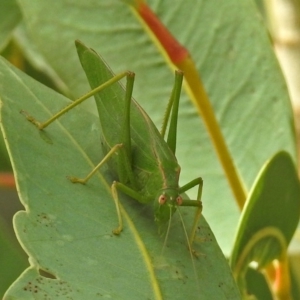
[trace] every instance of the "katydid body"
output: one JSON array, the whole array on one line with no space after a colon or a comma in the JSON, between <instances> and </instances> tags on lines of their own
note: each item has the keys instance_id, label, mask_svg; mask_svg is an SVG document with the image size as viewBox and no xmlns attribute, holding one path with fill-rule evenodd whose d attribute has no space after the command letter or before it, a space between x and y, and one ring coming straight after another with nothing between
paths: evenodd
<instances>
[{"instance_id":1,"label":"katydid body","mask_svg":"<svg viewBox=\"0 0 300 300\"><path fill-rule=\"evenodd\" d=\"M175 156L178 104L183 74L179 72L176 77L174 89L170 100L173 108L167 143L145 111L141 107L131 96L133 81L132 72L127 77L126 96L123 88L118 84L105 88L95 95L102 131L101 138L105 154L116 144L123 143L123 155L114 156L107 161L117 181L115 187L142 203L154 202L155 208L155 222L162 223L168 221L178 205L188 205L198 207L200 213L202 206L200 200L202 188L202 179L198 178L180 188L179 183L180 167ZM78 50L80 60L92 61L92 66L82 65L90 81L91 89L95 88L108 80L112 77L112 73L95 52L87 49L82 51ZM183 200L180 195L187 190L199 184L199 190L196 201L190 200ZM84 45L77 44L78 49Z\"/></svg>"},{"instance_id":2,"label":"katydid body","mask_svg":"<svg viewBox=\"0 0 300 300\"><path fill-rule=\"evenodd\" d=\"M175 156L177 119L179 97L183 75L178 71L173 92L170 100L172 107L172 112L167 143L157 129L150 118L137 102L131 98L134 78L134 74L130 72L122 74L127 77L126 93L120 84L112 84L102 89L98 88L113 77L111 72L96 53L77 42L77 49L81 62L90 62L82 64L93 90L87 96L95 95L99 115L101 131L101 143L105 157L85 179L72 178L73 182L86 183L91 176L106 162L115 179L112 185L112 192L117 208L119 219L119 227L113 232L117 234L122 230L122 220L118 205L118 193L122 192L142 203L154 202L155 208L155 221L160 224L169 220L179 205L197 206L197 215L190 241L192 242L196 226L201 213L202 205L200 200L202 189L202 179L198 178L179 188L180 167ZM197 185L199 186L197 200L183 200L181 194ZM45 123L40 123L30 120L42 129Z\"/></svg>"}]
</instances>

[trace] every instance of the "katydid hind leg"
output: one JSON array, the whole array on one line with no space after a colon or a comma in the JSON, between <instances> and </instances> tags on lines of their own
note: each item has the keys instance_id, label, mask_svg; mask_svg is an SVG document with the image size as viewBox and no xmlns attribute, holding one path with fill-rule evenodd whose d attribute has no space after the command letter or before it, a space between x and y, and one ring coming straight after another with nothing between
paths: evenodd
<instances>
[{"instance_id":1,"label":"katydid hind leg","mask_svg":"<svg viewBox=\"0 0 300 300\"><path fill-rule=\"evenodd\" d=\"M117 75L116 75L104 83L72 102L45 121L43 122L38 121L37 119L30 115L25 111L21 109L21 113L25 116L27 120L37 127L40 131L47 127L56 120L63 115L69 111L73 108L80 104L102 90L111 85L117 82L126 76L128 77L131 72L126 71L128 72L123 72Z\"/></svg>"},{"instance_id":2,"label":"katydid hind leg","mask_svg":"<svg viewBox=\"0 0 300 300\"><path fill-rule=\"evenodd\" d=\"M131 186L137 189L136 179L133 172L132 167L132 157L131 134L131 112L132 94L134 82L135 74L132 72L128 72L126 79L126 88L125 95L123 120L122 125L123 123L122 129L120 133L120 141L124 146L124 151L119 157L118 169L117 174L118 172L119 181L124 183L129 181Z\"/></svg>"}]
</instances>

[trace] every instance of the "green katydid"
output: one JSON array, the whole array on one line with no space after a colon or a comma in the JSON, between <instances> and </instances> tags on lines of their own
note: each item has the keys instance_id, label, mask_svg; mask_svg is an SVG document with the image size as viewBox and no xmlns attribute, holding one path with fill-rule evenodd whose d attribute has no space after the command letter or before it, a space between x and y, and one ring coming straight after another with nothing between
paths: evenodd
<instances>
[{"instance_id":1,"label":"green katydid","mask_svg":"<svg viewBox=\"0 0 300 300\"><path fill-rule=\"evenodd\" d=\"M93 90L72 103L45 122L41 123L32 117L26 114L27 119L36 125L39 129L43 129L59 117L75 106L92 96L95 96L101 127L101 141L105 155L101 162L83 179L70 177L72 182L86 183L89 178L106 162L115 179L111 186L112 194L116 205L119 222L119 227L112 232L119 234L123 228L119 204L118 193L121 192L142 203L154 202L155 221L159 224L170 222L172 216L178 206L193 206L197 208L193 229L189 239L191 245L202 210L201 196L203 183L200 177L179 188L180 167L175 156L178 109L183 73L177 70L174 86L167 110L161 135L146 113L132 97L134 73L126 72L113 76L111 72L100 57L92 50L85 47L81 42L76 42L77 49L80 60L92 62L88 67L82 64ZM196 200L184 200L181 194L198 185L198 194ZM126 76L126 92L117 82ZM114 99L109 99L106 94L110 91L115 94ZM169 122L167 142L163 139ZM170 115L170 122L168 121Z\"/></svg>"}]
</instances>

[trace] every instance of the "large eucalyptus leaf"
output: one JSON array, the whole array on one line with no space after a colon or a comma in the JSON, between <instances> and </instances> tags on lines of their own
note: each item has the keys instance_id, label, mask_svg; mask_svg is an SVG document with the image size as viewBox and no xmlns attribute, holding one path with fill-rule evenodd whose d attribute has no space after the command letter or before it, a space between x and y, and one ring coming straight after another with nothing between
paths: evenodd
<instances>
[{"instance_id":1,"label":"large eucalyptus leaf","mask_svg":"<svg viewBox=\"0 0 300 300\"><path fill-rule=\"evenodd\" d=\"M171 31L190 51L195 61L211 100L224 135L246 189L249 190L261 167L267 159L279 150L286 150L296 160L293 120L289 100L284 81L273 53L267 32L253 1L223 0L199 1L185 0L175 2L171 0L159 1L152 0L149 4L158 16ZM156 123L160 124L165 104L169 96L173 77L162 56L145 33L127 5L120 1L64 0L52 2L44 0L36 1L18 0L29 32L34 42L46 60L76 96L89 89L73 49L73 41L78 38L93 48L107 60L115 72L128 69L137 73L134 95L150 114ZM198 176L203 176L205 185L203 198L205 214L210 222L224 251L229 253L233 241L234 229L238 221L238 209L201 120L185 95L181 101L177 155L182 166L182 183Z\"/></svg>"},{"instance_id":2,"label":"large eucalyptus leaf","mask_svg":"<svg viewBox=\"0 0 300 300\"><path fill-rule=\"evenodd\" d=\"M41 120L46 119L71 101L36 82L1 59L1 124L13 166L20 198L25 210L17 213L14 219L15 230L20 243L29 256L30 265L6 293L5 299L97 299L103 297L115 299L180 299L187 297L191 299L241 299L232 276L228 264L204 218L200 222L193 248L193 255L189 251L180 219L175 217L163 253L164 236L159 235L157 227L153 220L152 205L142 205L131 199L123 197L121 207L124 220L124 231L118 236L113 235L112 231L117 225L116 209L110 190L112 180L105 170L93 177L86 186L73 184L65 177L69 175L85 176L101 158L99 135L99 121L97 117L77 107L45 130L41 132L25 118L26 112ZM192 225L194 209L189 207L181 209L188 233Z\"/></svg>"}]
</instances>

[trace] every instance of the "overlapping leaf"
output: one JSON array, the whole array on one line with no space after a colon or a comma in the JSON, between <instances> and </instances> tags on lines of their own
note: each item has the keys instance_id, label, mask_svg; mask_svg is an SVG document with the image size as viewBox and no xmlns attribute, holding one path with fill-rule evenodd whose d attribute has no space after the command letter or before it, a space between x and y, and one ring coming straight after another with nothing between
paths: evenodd
<instances>
[{"instance_id":1,"label":"overlapping leaf","mask_svg":"<svg viewBox=\"0 0 300 300\"><path fill-rule=\"evenodd\" d=\"M248 267L251 262L256 261L258 269L263 269L275 259L279 260L286 255L287 247L290 242L299 222L300 208L300 188L298 176L293 163L289 155L285 152L279 152L264 165L250 193L245 207L242 214L237 232L233 250L230 260L230 264L236 279L243 285L243 281Z\"/></svg>"}]
</instances>

